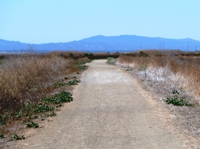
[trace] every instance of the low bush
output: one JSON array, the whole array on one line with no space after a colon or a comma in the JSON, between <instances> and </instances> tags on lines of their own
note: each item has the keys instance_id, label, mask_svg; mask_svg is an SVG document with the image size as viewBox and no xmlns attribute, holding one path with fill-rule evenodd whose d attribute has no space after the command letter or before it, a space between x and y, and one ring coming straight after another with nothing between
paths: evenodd
<instances>
[{"instance_id":1,"label":"low bush","mask_svg":"<svg viewBox=\"0 0 200 149\"><path fill-rule=\"evenodd\" d=\"M66 84L69 85L76 85L81 82L80 81L80 80L75 79L70 81Z\"/></svg>"},{"instance_id":2,"label":"low bush","mask_svg":"<svg viewBox=\"0 0 200 149\"><path fill-rule=\"evenodd\" d=\"M33 112L38 113L47 112L55 110L54 109L54 107L49 105L45 103L44 103L40 102L42 103L37 104L33 111Z\"/></svg>"},{"instance_id":3,"label":"low bush","mask_svg":"<svg viewBox=\"0 0 200 149\"><path fill-rule=\"evenodd\" d=\"M112 57L108 57L107 59L107 63L110 64L115 64L116 59Z\"/></svg>"},{"instance_id":4,"label":"low bush","mask_svg":"<svg viewBox=\"0 0 200 149\"><path fill-rule=\"evenodd\" d=\"M167 98L165 101L167 104L171 104L175 106L194 106L194 104L192 104L185 100L184 97L181 97L179 91L177 90L173 90L172 92L172 96Z\"/></svg>"},{"instance_id":5,"label":"low bush","mask_svg":"<svg viewBox=\"0 0 200 149\"><path fill-rule=\"evenodd\" d=\"M171 104L175 106L193 106L193 104L189 103L183 98L180 99L176 97L169 97L164 101L168 104Z\"/></svg>"}]
</instances>

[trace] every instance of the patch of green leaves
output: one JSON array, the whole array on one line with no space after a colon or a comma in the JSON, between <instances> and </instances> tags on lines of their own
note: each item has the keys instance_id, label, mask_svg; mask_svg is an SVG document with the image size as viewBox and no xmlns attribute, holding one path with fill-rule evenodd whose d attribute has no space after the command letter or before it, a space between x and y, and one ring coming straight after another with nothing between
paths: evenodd
<instances>
[{"instance_id":1,"label":"patch of green leaves","mask_svg":"<svg viewBox=\"0 0 200 149\"><path fill-rule=\"evenodd\" d=\"M169 96L165 102L168 104L171 104L175 106L195 106L193 104L189 103L184 99L180 98L182 99L174 98L169 98Z\"/></svg>"},{"instance_id":2,"label":"patch of green leaves","mask_svg":"<svg viewBox=\"0 0 200 149\"><path fill-rule=\"evenodd\" d=\"M80 80L75 79L70 81L66 84L69 85L76 85L81 82L80 81Z\"/></svg>"},{"instance_id":3,"label":"patch of green leaves","mask_svg":"<svg viewBox=\"0 0 200 149\"><path fill-rule=\"evenodd\" d=\"M190 103L187 101L182 97L180 97L180 92L176 90L173 90L172 92L172 96L167 98L165 101L167 104L171 104L175 106L194 106L194 104Z\"/></svg>"},{"instance_id":4,"label":"patch of green leaves","mask_svg":"<svg viewBox=\"0 0 200 149\"><path fill-rule=\"evenodd\" d=\"M73 101L73 98L71 93L69 92L64 91L60 91L60 93L59 94L55 94L54 97L54 99L60 100L62 102L69 102Z\"/></svg>"},{"instance_id":5,"label":"patch of green leaves","mask_svg":"<svg viewBox=\"0 0 200 149\"><path fill-rule=\"evenodd\" d=\"M45 103L44 103L40 102L42 103L37 104L34 110L32 111L36 113L47 112L55 110L54 109L54 107L49 105Z\"/></svg>"},{"instance_id":6,"label":"patch of green leaves","mask_svg":"<svg viewBox=\"0 0 200 149\"><path fill-rule=\"evenodd\" d=\"M107 59L107 63L110 64L115 64L116 59L112 57L108 57Z\"/></svg>"},{"instance_id":7,"label":"patch of green leaves","mask_svg":"<svg viewBox=\"0 0 200 149\"><path fill-rule=\"evenodd\" d=\"M27 126L27 128L39 128L39 127L38 123L36 123L32 121L32 122L26 124Z\"/></svg>"},{"instance_id":8,"label":"patch of green leaves","mask_svg":"<svg viewBox=\"0 0 200 149\"><path fill-rule=\"evenodd\" d=\"M81 81L79 80L78 80L74 78L74 79L69 81L66 83L62 80L59 81L53 84L53 87L56 88L63 86L70 85L76 85ZM67 77L67 79L68 79L68 78Z\"/></svg>"},{"instance_id":9,"label":"patch of green leaves","mask_svg":"<svg viewBox=\"0 0 200 149\"><path fill-rule=\"evenodd\" d=\"M24 135L20 136L16 134L15 133L12 137L13 140L22 140L26 138L23 136Z\"/></svg>"},{"instance_id":10,"label":"patch of green leaves","mask_svg":"<svg viewBox=\"0 0 200 149\"><path fill-rule=\"evenodd\" d=\"M42 99L42 101L48 104L51 104L52 103L57 105L65 102L69 102L73 101L73 98L71 93L69 92L64 91L60 91L57 95L56 93L53 97L47 97Z\"/></svg>"}]
</instances>

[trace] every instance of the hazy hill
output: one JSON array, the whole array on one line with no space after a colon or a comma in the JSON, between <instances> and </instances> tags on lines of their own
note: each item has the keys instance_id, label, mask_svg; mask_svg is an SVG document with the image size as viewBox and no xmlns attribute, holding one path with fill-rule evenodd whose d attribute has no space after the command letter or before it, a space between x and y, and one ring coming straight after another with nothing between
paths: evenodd
<instances>
[{"instance_id":1,"label":"hazy hill","mask_svg":"<svg viewBox=\"0 0 200 149\"><path fill-rule=\"evenodd\" d=\"M63 51L72 50L77 51L94 52L98 52L102 51L109 52L119 52L132 51L140 49L163 49L161 50L170 49L177 49L191 51L200 50L200 41L195 40L187 38L188 39L170 39L155 37L148 37L131 35L111 36L102 36L98 35L100 36L95 36L77 41L68 42L62 43L56 43L34 44L28 44L19 42L2 40L0 38L0 51L3 52L20 52L33 50L33 49L38 52L46 52L54 50L65 50Z\"/></svg>"}]
</instances>

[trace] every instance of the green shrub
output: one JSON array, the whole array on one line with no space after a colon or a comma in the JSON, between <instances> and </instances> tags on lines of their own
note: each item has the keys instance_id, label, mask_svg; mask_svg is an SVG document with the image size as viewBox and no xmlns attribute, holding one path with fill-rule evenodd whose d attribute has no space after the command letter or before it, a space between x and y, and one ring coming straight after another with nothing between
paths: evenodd
<instances>
[{"instance_id":1,"label":"green shrub","mask_svg":"<svg viewBox=\"0 0 200 149\"><path fill-rule=\"evenodd\" d=\"M60 93L54 95L53 99L56 101L60 101L58 103L70 102L73 101L73 98L71 93L69 92L64 91L60 91Z\"/></svg>"},{"instance_id":2,"label":"green shrub","mask_svg":"<svg viewBox=\"0 0 200 149\"><path fill-rule=\"evenodd\" d=\"M71 93L69 92L64 91L60 91L57 95L56 93L53 97L46 97L42 99L43 102L47 104L52 104L50 103L57 104L61 104L61 103L73 101L73 98Z\"/></svg>"},{"instance_id":3,"label":"green shrub","mask_svg":"<svg viewBox=\"0 0 200 149\"><path fill-rule=\"evenodd\" d=\"M73 80L68 82L67 85L76 85L81 81L79 80L75 79Z\"/></svg>"},{"instance_id":4,"label":"green shrub","mask_svg":"<svg viewBox=\"0 0 200 149\"><path fill-rule=\"evenodd\" d=\"M110 64L115 64L116 59L112 57L108 57L107 59L107 63Z\"/></svg>"},{"instance_id":5,"label":"green shrub","mask_svg":"<svg viewBox=\"0 0 200 149\"><path fill-rule=\"evenodd\" d=\"M194 106L194 104L192 104L187 101L182 97L179 97L180 94L179 91L175 90L172 91L172 96L167 98L165 101L167 104L171 104L175 106Z\"/></svg>"},{"instance_id":6,"label":"green shrub","mask_svg":"<svg viewBox=\"0 0 200 149\"><path fill-rule=\"evenodd\" d=\"M167 104L171 104L175 106L193 106L193 104L189 103L185 100L184 99L172 98L167 98L167 100L165 101Z\"/></svg>"},{"instance_id":7,"label":"green shrub","mask_svg":"<svg viewBox=\"0 0 200 149\"><path fill-rule=\"evenodd\" d=\"M53 109L55 108L45 103L40 103L36 105L36 108L32 111L36 113L47 112L55 110Z\"/></svg>"}]
</instances>

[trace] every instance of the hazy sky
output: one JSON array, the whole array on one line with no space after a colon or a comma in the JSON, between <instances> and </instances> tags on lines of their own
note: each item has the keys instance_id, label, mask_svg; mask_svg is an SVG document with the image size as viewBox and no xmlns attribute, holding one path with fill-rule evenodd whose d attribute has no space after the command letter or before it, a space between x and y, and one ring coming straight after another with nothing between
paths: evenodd
<instances>
[{"instance_id":1,"label":"hazy sky","mask_svg":"<svg viewBox=\"0 0 200 149\"><path fill-rule=\"evenodd\" d=\"M29 43L65 42L77 40L96 35L104 35L108 36L125 34L132 35L138 35L154 37L179 38L192 38L200 41L200 0L0 0L0 39L19 41Z\"/></svg>"}]
</instances>

